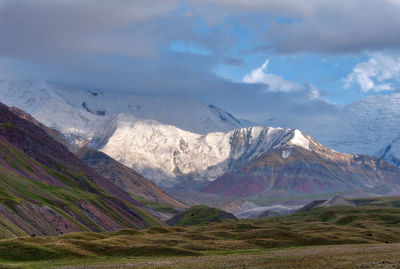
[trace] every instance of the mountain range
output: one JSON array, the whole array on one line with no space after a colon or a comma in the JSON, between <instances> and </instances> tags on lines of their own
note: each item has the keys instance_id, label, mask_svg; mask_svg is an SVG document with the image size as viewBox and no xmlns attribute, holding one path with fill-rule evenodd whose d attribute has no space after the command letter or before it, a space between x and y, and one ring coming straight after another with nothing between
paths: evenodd
<instances>
[{"instance_id":1,"label":"mountain range","mask_svg":"<svg viewBox=\"0 0 400 269\"><path fill-rule=\"evenodd\" d=\"M102 152L123 165L167 190L193 190L197 192L236 197L287 195L298 195L341 193L357 193L363 195L398 193L399 169L377 158L359 154L364 153L381 157L397 165L397 140L392 138L399 128L395 114L400 110L394 96L385 109L375 108L374 98L378 98L378 104L387 101L384 97L370 97L346 106L341 113L345 120L333 119L323 123L317 121L310 132L325 144L342 151L357 154L343 154L324 146L300 130L268 127L246 127L252 124L214 106L201 103L194 99L178 97L143 96L125 93L116 93L60 87L44 82L0 82L0 99L8 105L23 109L51 129L59 131L63 136L55 139L64 139L76 153L83 147ZM126 190L119 176L113 178L113 182ZM110 176L110 172L102 171Z\"/></svg>"},{"instance_id":2,"label":"mountain range","mask_svg":"<svg viewBox=\"0 0 400 269\"><path fill-rule=\"evenodd\" d=\"M240 197L259 195L267 196L277 195L312 194L321 194L362 191L366 193L370 192L375 193L379 192L397 194L400 190L398 186L400 179L400 169L378 158L364 155L339 153L322 145L312 138L303 134L297 130L289 130L281 129L277 131L280 135L266 133L262 141L270 140L272 145L268 148L264 147L257 147L263 149L258 156L242 160L235 166L230 167L228 171L208 185L201 192ZM252 144L243 140L242 144ZM386 190L382 190L384 186Z\"/></svg>"}]
</instances>

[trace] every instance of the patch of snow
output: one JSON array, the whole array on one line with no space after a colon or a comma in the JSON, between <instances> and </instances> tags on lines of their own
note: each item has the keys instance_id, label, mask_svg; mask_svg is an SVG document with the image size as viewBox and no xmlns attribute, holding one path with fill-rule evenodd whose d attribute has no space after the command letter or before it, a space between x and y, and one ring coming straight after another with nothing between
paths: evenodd
<instances>
[{"instance_id":1,"label":"patch of snow","mask_svg":"<svg viewBox=\"0 0 400 269\"><path fill-rule=\"evenodd\" d=\"M293 150L292 148L288 148L290 149L286 149L282 150L282 158L286 159L289 158Z\"/></svg>"},{"instance_id":2,"label":"patch of snow","mask_svg":"<svg viewBox=\"0 0 400 269\"><path fill-rule=\"evenodd\" d=\"M298 146L306 149L309 150L309 139L308 139L304 136L300 130L296 129L294 132L293 138L290 141L291 144L296 145Z\"/></svg>"}]
</instances>

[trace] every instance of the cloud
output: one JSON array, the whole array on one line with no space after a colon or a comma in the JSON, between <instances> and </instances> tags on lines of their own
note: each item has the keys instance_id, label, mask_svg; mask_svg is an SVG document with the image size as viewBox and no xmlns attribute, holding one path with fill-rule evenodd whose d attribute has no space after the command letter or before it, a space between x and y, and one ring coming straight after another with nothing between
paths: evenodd
<instances>
[{"instance_id":1,"label":"cloud","mask_svg":"<svg viewBox=\"0 0 400 269\"><path fill-rule=\"evenodd\" d=\"M248 74L244 75L243 82L248 83L262 83L267 85L267 90L273 92L289 92L301 90L301 86L295 83L286 80L281 76L273 74L267 72L267 68L269 63L269 59L266 59L262 66L253 70Z\"/></svg>"},{"instance_id":2,"label":"cloud","mask_svg":"<svg viewBox=\"0 0 400 269\"><path fill-rule=\"evenodd\" d=\"M313 99L317 99L321 98L321 95L317 88L310 84L301 85L297 83L292 82L285 79L280 75L268 73L268 69L269 59L266 59L264 63L260 67L253 70L247 74L243 78L243 82L253 84L258 83L263 84L266 86L264 90L266 92L273 92L296 93L301 93L306 98Z\"/></svg>"},{"instance_id":3,"label":"cloud","mask_svg":"<svg viewBox=\"0 0 400 269\"><path fill-rule=\"evenodd\" d=\"M60 57L64 55L68 57L73 53L77 54L88 53L125 55L139 57L156 55L160 44L167 41L170 37L166 30L173 22L175 29L171 35L178 33L185 35L190 27L178 23L172 13L176 11L179 0L155 0L150 3L144 0L137 0L133 1L121 0L110 1L104 0L61 0L57 1L47 0L2 0L0 7L0 57L19 57L27 59Z\"/></svg>"},{"instance_id":4,"label":"cloud","mask_svg":"<svg viewBox=\"0 0 400 269\"><path fill-rule=\"evenodd\" d=\"M304 17L309 16L317 11L318 8L321 4L321 2L326 2L328 1L314 0L297 0L295 3L291 0L255 0L251 1L245 0L189 0L188 2L202 6L212 10L214 12L219 12L223 14L234 12L242 14L246 12L255 12L259 14L278 14L286 16L293 16ZM214 10L212 9L214 6Z\"/></svg>"},{"instance_id":5,"label":"cloud","mask_svg":"<svg viewBox=\"0 0 400 269\"><path fill-rule=\"evenodd\" d=\"M202 48L216 57L223 63L240 66L241 61L229 55L230 50L241 36L233 30L238 23L247 31L253 31L254 36L250 43L254 45L253 51L273 51L279 53L297 53L302 52L327 53L355 52L367 49L400 48L400 15L400 5L398 1L392 0L372 1L350 0L345 3L334 0L269 0L259 1L231 0L156 0L152 1L140 0L135 1L119 0L112 1L102 0L89 0L85 1L71 0L2 0L0 4L0 57L42 62L72 61L75 56L78 60L85 54L126 56L136 58L158 57L160 50L167 48L172 42L176 41Z\"/></svg>"},{"instance_id":6,"label":"cloud","mask_svg":"<svg viewBox=\"0 0 400 269\"><path fill-rule=\"evenodd\" d=\"M230 57L223 57L222 60L222 62L228 65L235 66L242 66L244 64L244 60L238 58Z\"/></svg>"},{"instance_id":7,"label":"cloud","mask_svg":"<svg viewBox=\"0 0 400 269\"><path fill-rule=\"evenodd\" d=\"M373 91L376 92L385 91L398 90L400 83L400 57L396 56L387 55L382 53L373 53L368 61L359 63L355 66L350 74L343 80L345 89L349 89L354 85L358 85L362 92L367 92Z\"/></svg>"},{"instance_id":8,"label":"cloud","mask_svg":"<svg viewBox=\"0 0 400 269\"><path fill-rule=\"evenodd\" d=\"M194 3L205 5L204 16L209 16L216 20L222 21L229 16L236 16L247 22L249 18L248 14L256 15L260 18L254 23L253 28L260 27L259 23L264 22L261 26L264 30L258 29L258 44L254 45L253 51L267 50L278 53L313 53L330 54L356 52L367 50L374 50L400 48L400 15L400 2L396 0L375 0L371 1L359 0L338 1L334 0L266 0L258 1L236 0L190 0Z\"/></svg>"},{"instance_id":9,"label":"cloud","mask_svg":"<svg viewBox=\"0 0 400 269\"><path fill-rule=\"evenodd\" d=\"M310 93L315 89L309 85L303 86L304 90L289 92L273 92L265 90L265 84L255 83L238 83L220 77L211 71L217 63L216 59L208 55L199 55L179 53L168 53L156 58L135 61L109 62L96 58L84 58L79 62L74 62L73 66L65 66L59 65L56 70L53 65L29 66L24 62L12 61L0 62L0 75L2 70L14 71L25 70L36 70L33 76L37 78L46 78L50 76L52 80L64 86L82 87L90 89L109 91L125 91L145 94L190 96L210 104L214 104L232 113L237 117L247 119L262 125L295 128L300 128L313 121L317 112L321 119L324 115L328 116L336 112L336 106L320 98L311 98ZM25 72L23 76L29 78L33 74Z\"/></svg>"},{"instance_id":10,"label":"cloud","mask_svg":"<svg viewBox=\"0 0 400 269\"><path fill-rule=\"evenodd\" d=\"M301 20L308 30L312 28L321 6L320 1L299 0L295 2L287 0L245 1L233 0L227 1L134 0L85 0L0 0L0 75L14 79L43 79L69 86L82 87L114 91L126 91L144 94L177 95L193 96L205 102L215 104L237 115L263 124L296 128L312 120L317 112L320 116L333 114L337 107L319 97L319 91L310 85L299 85L267 71L268 63L248 74L247 83L237 83L217 76L214 71L221 63L243 67L243 60L237 58L242 48L238 46L229 54L242 36L235 31L235 23L249 31L255 31L259 39L251 37L248 42L256 45L271 46L277 51L300 51L302 46L287 50L279 41L279 37L271 35L273 29L282 25L268 25L267 33L263 24L253 24L254 13L267 22L274 21L274 16L294 18L294 22ZM180 52L170 50L170 45L177 41L185 45ZM319 40L310 35L313 39L311 47ZM199 53L199 47L208 53Z\"/></svg>"}]
</instances>

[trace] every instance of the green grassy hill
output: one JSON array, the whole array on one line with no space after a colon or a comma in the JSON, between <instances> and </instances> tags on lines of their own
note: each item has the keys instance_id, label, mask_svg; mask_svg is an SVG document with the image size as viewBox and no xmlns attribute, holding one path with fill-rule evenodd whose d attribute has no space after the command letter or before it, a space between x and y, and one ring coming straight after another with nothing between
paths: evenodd
<instances>
[{"instance_id":1,"label":"green grassy hill","mask_svg":"<svg viewBox=\"0 0 400 269\"><path fill-rule=\"evenodd\" d=\"M0 238L5 238L28 235L57 235L71 232L86 231L111 231L126 228L145 228L155 225L164 225L147 211L146 207L132 198L109 181L99 175L88 167L65 147L53 139L43 130L35 125L11 112L7 107L0 104Z\"/></svg>"},{"instance_id":2,"label":"green grassy hill","mask_svg":"<svg viewBox=\"0 0 400 269\"><path fill-rule=\"evenodd\" d=\"M234 215L218 209L202 205L194 206L184 211L177 214L173 217L167 221L167 224L174 226L185 226L203 224L207 224L215 222L220 222L225 219L237 219Z\"/></svg>"},{"instance_id":3,"label":"green grassy hill","mask_svg":"<svg viewBox=\"0 0 400 269\"><path fill-rule=\"evenodd\" d=\"M361 199L357 200L361 205L357 207L342 207L316 208L309 211L288 216L249 220L241 220L229 219L223 221L200 225L165 227L152 227L144 230L128 229L113 232L93 233L95 232L72 233L59 236L37 237L22 237L10 239L0 240L0 264L21 266L27 268L41 267L46 264L50 267L56 264L63 264L76 265L84 263L93 264L110 261L116 263L130 259L165 257L205 257L219 255L239 255L245 260L248 255L268 253L274 249L285 249L285 252L293 248L314 247L316 251L322 246L331 245L333 250L338 245L390 244L400 243L400 198L396 197L373 199ZM186 213L210 212L215 209L200 206L189 209ZM204 264L212 266L208 263L215 259L204 258Z\"/></svg>"},{"instance_id":4,"label":"green grassy hill","mask_svg":"<svg viewBox=\"0 0 400 269\"><path fill-rule=\"evenodd\" d=\"M57 263L78 264L89 261L93 263L106 261L110 259L114 261L131 258L162 257L226 255L232 254L245 256L249 254L266 253L265 251L275 249L312 246L368 244L385 244L400 243L400 198L394 197L360 201L363 205L357 207L339 207L317 208L305 213L300 213L289 216L249 220L239 220L229 219L222 222L190 226L154 227L142 230L129 229L114 232L98 233L89 232L83 233L72 233L60 236L35 238L25 237L4 240L0 240L0 263L19 265L29 268L46 263L50 265ZM208 212L213 209L201 207L194 207L187 212Z\"/></svg>"},{"instance_id":5,"label":"green grassy hill","mask_svg":"<svg viewBox=\"0 0 400 269\"><path fill-rule=\"evenodd\" d=\"M171 207L180 209L187 208L187 206L176 200L158 187L155 184L132 169L118 162L104 153L83 147L77 154L83 161L98 173L111 181L116 185L125 191L135 196L144 198L147 201L151 201L155 204L161 204L168 205Z\"/></svg>"}]
</instances>

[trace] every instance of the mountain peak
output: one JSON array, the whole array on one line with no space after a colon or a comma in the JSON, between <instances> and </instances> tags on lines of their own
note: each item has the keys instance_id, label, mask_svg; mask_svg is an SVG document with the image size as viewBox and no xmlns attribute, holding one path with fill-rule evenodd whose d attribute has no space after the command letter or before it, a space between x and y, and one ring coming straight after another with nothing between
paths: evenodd
<instances>
[{"instance_id":1,"label":"mountain peak","mask_svg":"<svg viewBox=\"0 0 400 269\"><path fill-rule=\"evenodd\" d=\"M297 129L295 129L293 133L293 136L290 141L291 144L294 145L304 148L308 150L309 150L309 143L310 143L309 139L305 137L301 131Z\"/></svg>"}]
</instances>

